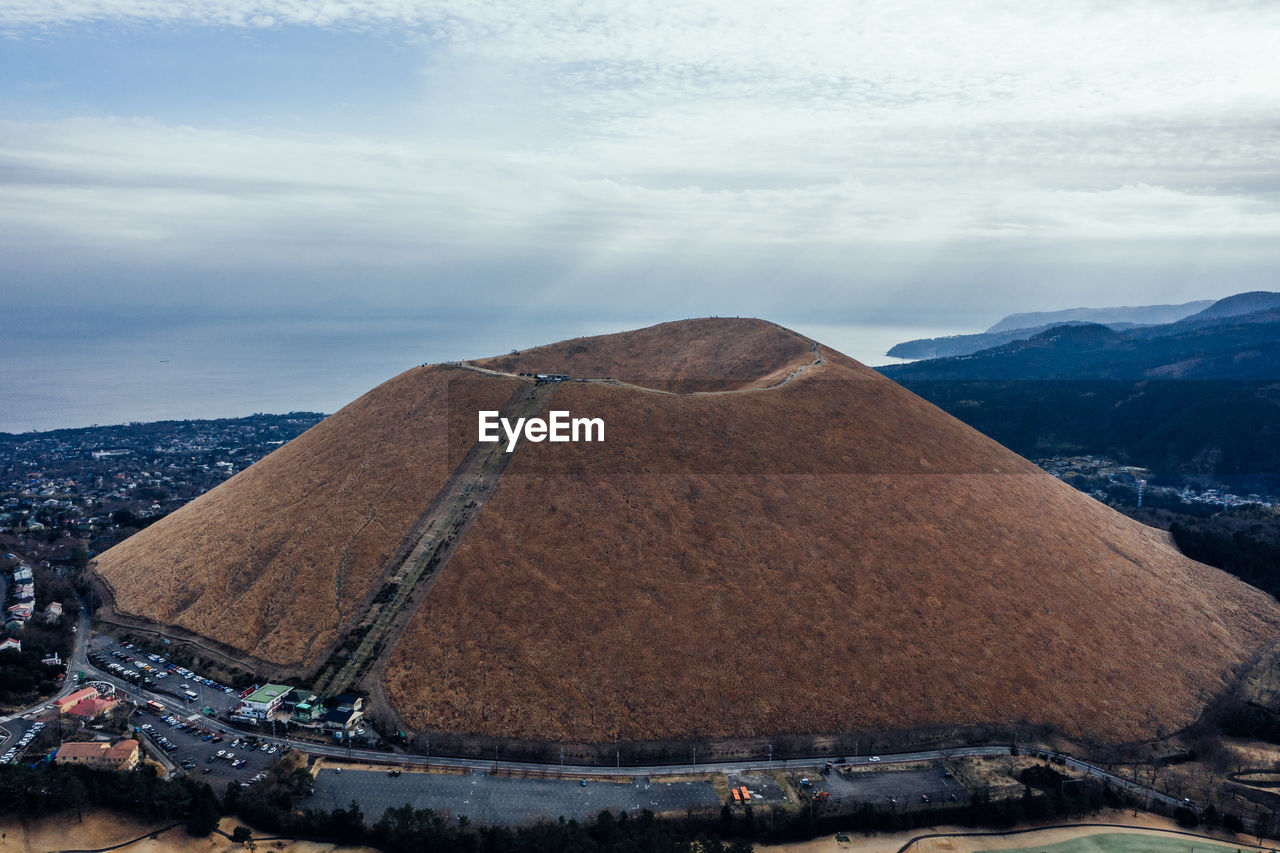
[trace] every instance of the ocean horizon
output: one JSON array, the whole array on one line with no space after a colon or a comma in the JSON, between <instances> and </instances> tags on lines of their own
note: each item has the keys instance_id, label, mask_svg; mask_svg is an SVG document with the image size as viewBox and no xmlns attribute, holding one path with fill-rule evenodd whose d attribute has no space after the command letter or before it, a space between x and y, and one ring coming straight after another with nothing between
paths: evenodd
<instances>
[{"instance_id":1,"label":"ocean horizon","mask_svg":"<svg viewBox=\"0 0 1280 853\"><path fill-rule=\"evenodd\" d=\"M58 335L14 333L0 338L0 432L15 433L136 422L237 417L263 412L315 411L330 414L391 377L420 364L489 356L583 335L605 334L650 325L652 321L628 323L574 319L533 324L465 323L455 319L382 317L342 319L223 318L112 328L109 320L99 329L79 327ZM784 324L871 366L901 362L883 355L897 341L969 331L928 326L872 324Z\"/></svg>"}]
</instances>

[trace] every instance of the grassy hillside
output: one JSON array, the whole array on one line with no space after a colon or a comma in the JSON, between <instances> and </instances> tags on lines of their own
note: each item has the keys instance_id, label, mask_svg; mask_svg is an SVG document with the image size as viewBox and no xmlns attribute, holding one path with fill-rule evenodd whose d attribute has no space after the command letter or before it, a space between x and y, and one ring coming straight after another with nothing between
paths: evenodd
<instances>
[{"instance_id":1,"label":"grassy hillside","mask_svg":"<svg viewBox=\"0 0 1280 853\"><path fill-rule=\"evenodd\" d=\"M541 386L549 407L606 420L603 444L521 443L485 501L457 481L475 431L475 412L527 397L530 384L460 366L417 368L386 383L216 489L108 552L96 563L119 612L209 640L275 666L314 670L398 565L433 499L456 494L452 507L479 500L475 523L457 528L451 556L424 582L364 685L389 701L412 730L556 741L669 740L1031 721L1101 740L1124 740L1187 724L1252 651L1280 635L1280 608L1269 596L1178 554L1166 536L1115 514L875 372L786 330L758 320L719 319L667 324L633 333L567 342L483 362L488 370L559 372L618 380Z\"/></svg>"},{"instance_id":2,"label":"grassy hillside","mask_svg":"<svg viewBox=\"0 0 1280 853\"><path fill-rule=\"evenodd\" d=\"M778 380L790 367L811 361L809 341L763 320L704 318L662 324L630 332L575 339L477 362L482 367L509 372L565 373L575 377L609 377L650 387L684 393L766 386Z\"/></svg>"},{"instance_id":3,"label":"grassy hillside","mask_svg":"<svg viewBox=\"0 0 1280 853\"><path fill-rule=\"evenodd\" d=\"M298 668L315 663L378 580L392 557L448 476L447 429L450 403L464 409L499 408L519 383L440 367L419 367L384 383L273 453L156 524L107 551L96 560L97 571L111 589L115 610L155 623L175 626L277 664Z\"/></svg>"},{"instance_id":4,"label":"grassy hillside","mask_svg":"<svg viewBox=\"0 0 1280 853\"><path fill-rule=\"evenodd\" d=\"M387 663L386 689L410 725L425 729L554 740L668 739L1025 720L1052 723L1075 735L1119 741L1185 725L1238 662L1276 635L1280 612L1268 596L1178 554L1165 537L1078 493L868 369L827 351L827 362L779 389L718 396L674 397L597 385L566 385L553 404L603 416L611 429L605 446L532 445L519 456Z\"/></svg>"}]
</instances>

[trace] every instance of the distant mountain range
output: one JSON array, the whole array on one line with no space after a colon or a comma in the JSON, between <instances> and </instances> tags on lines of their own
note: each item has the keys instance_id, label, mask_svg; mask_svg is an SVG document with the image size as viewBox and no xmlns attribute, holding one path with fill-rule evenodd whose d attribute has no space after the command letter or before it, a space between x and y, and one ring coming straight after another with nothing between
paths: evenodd
<instances>
[{"instance_id":1,"label":"distant mountain range","mask_svg":"<svg viewBox=\"0 0 1280 853\"><path fill-rule=\"evenodd\" d=\"M935 359L967 355L1020 340L1026 340L1044 331L1062 326L1085 325L1081 320L1071 320L1058 323L1044 324L1026 328L1017 328L1008 330L913 340L897 344L886 353L890 357L906 359ZM1133 323L1111 324L1109 328L1133 328Z\"/></svg>"},{"instance_id":2,"label":"distant mountain range","mask_svg":"<svg viewBox=\"0 0 1280 853\"><path fill-rule=\"evenodd\" d=\"M887 352L887 356L906 359L930 359L966 355L1019 340L1024 340L1056 326L1087 323L1102 324L1119 331L1141 325L1159 325L1178 321L1233 299L1252 296L1257 294L1241 294L1216 303L1212 300L1202 300L1172 305L1134 306L1094 308L1075 308L1049 312L1031 312L1010 314L981 333L912 340L897 344ZM1229 309L1233 313L1249 313L1244 310Z\"/></svg>"},{"instance_id":3,"label":"distant mountain range","mask_svg":"<svg viewBox=\"0 0 1280 853\"><path fill-rule=\"evenodd\" d=\"M1022 330L1015 339L971 352L879 368L881 373L896 380L1125 379L1220 379L1251 380L1280 378L1280 292L1251 292L1228 297L1174 322L1151 325L1106 325L1072 320L1045 328ZM1016 332L987 333L960 337L998 339ZM1159 308L1181 308L1186 306L1155 306Z\"/></svg>"},{"instance_id":4,"label":"distant mountain range","mask_svg":"<svg viewBox=\"0 0 1280 853\"><path fill-rule=\"evenodd\" d=\"M1028 458L1095 453L1159 472L1252 478L1249 490L1280 490L1280 334L1280 293L1252 292L1222 299L1177 322L1120 329L1106 325L1069 322L976 353L884 367L879 371L973 427Z\"/></svg>"},{"instance_id":5,"label":"distant mountain range","mask_svg":"<svg viewBox=\"0 0 1280 853\"><path fill-rule=\"evenodd\" d=\"M1039 328L1071 322L1097 323L1107 325L1154 325L1174 322L1190 316L1215 304L1213 300L1200 300L1181 304L1092 308L1075 308L1049 312L1035 312L1010 314L985 331L991 333Z\"/></svg>"}]
</instances>

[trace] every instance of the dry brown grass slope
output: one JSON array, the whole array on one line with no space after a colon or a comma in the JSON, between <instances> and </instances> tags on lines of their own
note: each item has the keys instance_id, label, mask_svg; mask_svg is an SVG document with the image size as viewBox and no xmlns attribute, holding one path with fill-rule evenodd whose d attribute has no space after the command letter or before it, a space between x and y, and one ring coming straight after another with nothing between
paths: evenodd
<instances>
[{"instance_id":1,"label":"dry brown grass slope","mask_svg":"<svg viewBox=\"0 0 1280 853\"><path fill-rule=\"evenodd\" d=\"M104 553L96 562L97 571L110 587L117 610L163 625L173 625L286 667L313 666L380 577L386 563L449 474L446 433L449 400L462 409L499 408L519 383L452 368L433 366L412 369L368 392L303 435L161 521Z\"/></svg>"},{"instance_id":2,"label":"dry brown grass slope","mask_svg":"<svg viewBox=\"0 0 1280 853\"><path fill-rule=\"evenodd\" d=\"M826 362L781 388L729 395L674 397L597 384L569 384L558 390L553 407L606 419L604 445L526 444L387 662L384 687L402 716L416 729L569 741L722 737L1027 720L1054 724L1074 735L1119 742L1187 724L1241 661L1280 632L1280 609L1269 596L1175 552L1161 536L1086 497L863 366L828 350ZM661 362L623 335L617 361L662 379ZM539 355L526 364L509 356L503 368L584 371ZM703 322L698 334L735 335L734 321ZM677 358L679 378L707 373Z\"/></svg>"},{"instance_id":3,"label":"dry brown grass slope","mask_svg":"<svg viewBox=\"0 0 1280 853\"><path fill-rule=\"evenodd\" d=\"M566 373L574 377L612 378L660 389L681 392L713 391L766 385L781 378L793 367L811 360L810 343L797 334L760 319L703 318L665 323L630 332L575 339L475 362L478 366L505 372Z\"/></svg>"},{"instance_id":4,"label":"dry brown grass slope","mask_svg":"<svg viewBox=\"0 0 1280 853\"><path fill-rule=\"evenodd\" d=\"M1025 720L1055 724L1072 734L1120 741L1185 724L1254 650L1280 635L1280 606L1260 592L1178 554L1161 536L1090 500L874 372L828 349L816 365L809 341L763 321L719 319L668 324L632 333L571 341L483 362L491 369L605 376L671 390L732 390L738 393L676 396L605 383L567 383L556 390L550 407L606 419L604 444L521 444L500 484L385 661L384 691L410 725L425 730L566 741L723 737ZM439 366L412 370L382 385L230 481L105 554L96 562L121 611L209 638L284 667L314 667L373 590L474 435L476 409L499 409L519 385L512 379Z\"/></svg>"}]
</instances>

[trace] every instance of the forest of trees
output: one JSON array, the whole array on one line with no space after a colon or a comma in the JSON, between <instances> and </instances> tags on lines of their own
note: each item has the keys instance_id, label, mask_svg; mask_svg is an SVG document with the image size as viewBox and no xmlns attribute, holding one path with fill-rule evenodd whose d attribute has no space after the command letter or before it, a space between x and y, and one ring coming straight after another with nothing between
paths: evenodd
<instances>
[{"instance_id":1,"label":"forest of trees","mask_svg":"<svg viewBox=\"0 0 1280 853\"><path fill-rule=\"evenodd\" d=\"M1280 598L1280 545L1241 530L1230 531L1213 529L1201 521L1200 523L1173 523L1169 529L1179 549L1188 557L1224 569L1248 583Z\"/></svg>"},{"instance_id":2,"label":"forest of trees","mask_svg":"<svg viewBox=\"0 0 1280 853\"><path fill-rule=\"evenodd\" d=\"M985 381L901 380L905 387L1021 455L1033 459L1056 455L1099 455L1147 468L1158 474L1213 474L1239 493L1275 491L1280 483L1280 392L1274 383L1214 381L1167 381L1031 380Z\"/></svg>"}]
</instances>

